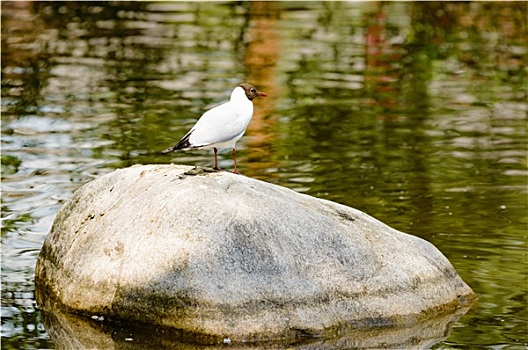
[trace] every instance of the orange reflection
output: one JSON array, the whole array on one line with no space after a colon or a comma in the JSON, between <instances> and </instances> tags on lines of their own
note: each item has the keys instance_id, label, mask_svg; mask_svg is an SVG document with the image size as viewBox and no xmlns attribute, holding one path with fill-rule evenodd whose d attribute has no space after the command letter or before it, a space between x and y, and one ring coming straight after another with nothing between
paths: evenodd
<instances>
[{"instance_id":1,"label":"orange reflection","mask_svg":"<svg viewBox=\"0 0 528 350\"><path fill-rule=\"evenodd\" d=\"M276 80L275 67L280 51L279 33L277 27L277 20L279 16L279 12L274 2L258 1L249 3L249 25L248 23L250 41L246 48L243 60L247 69L246 80L255 85L258 89L267 93L268 97L264 99L256 100L253 119L248 128L247 136L247 155L249 160L255 160L247 162L247 168L244 172L249 176L253 174L258 175L262 170L271 167L271 145L277 136L271 130L276 121L272 114L277 98L280 93Z\"/></svg>"},{"instance_id":2,"label":"orange reflection","mask_svg":"<svg viewBox=\"0 0 528 350\"><path fill-rule=\"evenodd\" d=\"M385 13L384 4L379 3L375 13L366 13L366 34L365 38L366 46L365 88L370 91L371 99L367 103L384 107L393 107L397 104L393 93L387 93L397 89L397 81L400 79L398 71L393 68L393 63L401 59L402 54L394 45L390 43L387 25L387 17Z\"/></svg>"}]
</instances>

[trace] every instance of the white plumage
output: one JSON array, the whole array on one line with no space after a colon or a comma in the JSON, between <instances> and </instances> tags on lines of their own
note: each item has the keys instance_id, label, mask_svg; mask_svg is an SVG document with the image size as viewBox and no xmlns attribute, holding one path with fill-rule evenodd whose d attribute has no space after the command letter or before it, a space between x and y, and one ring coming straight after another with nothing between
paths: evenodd
<instances>
[{"instance_id":1,"label":"white plumage","mask_svg":"<svg viewBox=\"0 0 528 350\"><path fill-rule=\"evenodd\" d=\"M210 149L214 149L215 164L214 169L218 171L217 153L219 149L231 148L234 162L234 172L237 173L235 144L242 137L253 115L253 105L252 100L258 96L268 96L264 93L258 91L252 84L244 83L236 87L231 94L229 101L206 112L202 116L186 135L174 146L164 150L163 153L168 153L177 150L186 150L195 148Z\"/></svg>"}]
</instances>

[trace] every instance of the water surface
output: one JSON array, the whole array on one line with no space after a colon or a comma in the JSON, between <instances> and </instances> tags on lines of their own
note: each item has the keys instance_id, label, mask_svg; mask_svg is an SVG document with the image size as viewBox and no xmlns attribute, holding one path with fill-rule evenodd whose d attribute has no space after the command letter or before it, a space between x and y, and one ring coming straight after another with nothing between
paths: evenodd
<instances>
[{"instance_id":1,"label":"water surface","mask_svg":"<svg viewBox=\"0 0 528 350\"><path fill-rule=\"evenodd\" d=\"M212 166L212 154L200 151L162 155L158 152L179 140L205 110L226 100L235 85L248 80L270 96L266 99L255 100L255 115L245 136L237 145L239 170L246 175L360 209L393 227L431 241L448 257L462 277L479 296L479 301L434 348L467 348L514 349L526 347L528 278L527 243L527 80L527 2L451 3L254 2L250 3L138 2L2 2L2 348L54 348L54 343L44 328L41 315L34 304L34 266L43 241L60 206L83 184L106 173L135 164L176 163ZM221 156L220 167L232 168L229 151Z\"/></svg>"}]
</instances>

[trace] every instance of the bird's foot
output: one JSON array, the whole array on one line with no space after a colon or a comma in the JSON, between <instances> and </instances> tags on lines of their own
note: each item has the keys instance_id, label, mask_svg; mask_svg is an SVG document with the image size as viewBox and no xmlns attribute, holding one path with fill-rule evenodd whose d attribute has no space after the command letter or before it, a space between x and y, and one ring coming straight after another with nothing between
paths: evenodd
<instances>
[{"instance_id":1,"label":"bird's foot","mask_svg":"<svg viewBox=\"0 0 528 350\"><path fill-rule=\"evenodd\" d=\"M202 174L215 172L218 171L213 169L213 168L206 167L196 166L194 168L189 170L184 173L186 175L202 175Z\"/></svg>"}]
</instances>

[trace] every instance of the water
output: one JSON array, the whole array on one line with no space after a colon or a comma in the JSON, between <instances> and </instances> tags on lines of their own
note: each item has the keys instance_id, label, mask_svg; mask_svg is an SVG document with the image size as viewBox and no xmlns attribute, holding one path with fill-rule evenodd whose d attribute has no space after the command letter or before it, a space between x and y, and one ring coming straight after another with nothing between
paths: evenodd
<instances>
[{"instance_id":1,"label":"water","mask_svg":"<svg viewBox=\"0 0 528 350\"><path fill-rule=\"evenodd\" d=\"M160 155L159 151L175 143L190 128L203 111L227 99L232 88L242 81L250 81L270 97L255 101L255 116L245 136L238 144L238 168L243 174L357 208L396 228L432 241L450 260L460 274L479 296L479 300L434 349L460 348L519 349L528 347L527 330L528 277L527 244L527 53L527 3L413 3L283 2L279 3L3 2L2 14L2 348L51 348L55 346L35 305L33 280L36 257L58 209L79 187L98 176L135 164L176 163L212 166L212 154L198 151ZM220 157L220 167L232 168L229 152Z\"/></svg>"}]
</instances>

